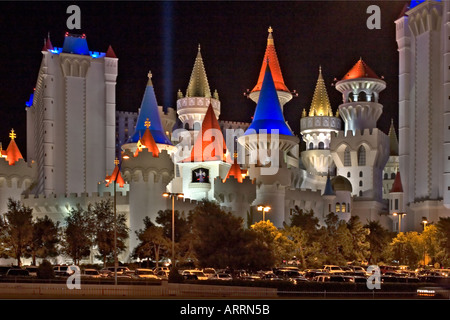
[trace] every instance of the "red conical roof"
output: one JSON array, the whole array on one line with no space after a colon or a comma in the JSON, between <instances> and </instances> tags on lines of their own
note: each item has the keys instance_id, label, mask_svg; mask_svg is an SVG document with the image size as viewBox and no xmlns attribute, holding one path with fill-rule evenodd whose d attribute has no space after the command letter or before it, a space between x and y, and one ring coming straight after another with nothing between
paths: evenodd
<instances>
[{"instance_id":1,"label":"red conical roof","mask_svg":"<svg viewBox=\"0 0 450 320\"><path fill-rule=\"evenodd\" d=\"M136 151L134 155L136 157L140 151L142 151L143 148L147 148L149 152L152 152L154 158L155 157L159 157L159 149L157 145L149 128L151 124L148 118L145 122L146 130L145 129L144 134L142 137L138 142L138 146Z\"/></svg>"},{"instance_id":2,"label":"red conical roof","mask_svg":"<svg viewBox=\"0 0 450 320\"><path fill-rule=\"evenodd\" d=\"M121 188L124 186L125 182L122 176L118 165L118 161L116 159L116 165L111 176L108 176L107 179L106 187L107 187L113 182L117 183Z\"/></svg>"},{"instance_id":3,"label":"red conical roof","mask_svg":"<svg viewBox=\"0 0 450 320\"><path fill-rule=\"evenodd\" d=\"M232 162L227 153L227 147L221 130L217 119L215 115L211 103L207 110L203 121L201 130L198 134L190 155L190 156L183 160L183 162L193 162L216 161L221 161Z\"/></svg>"},{"instance_id":4,"label":"red conical roof","mask_svg":"<svg viewBox=\"0 0 450 320\"><path fill-rule=\"evenodd\" d=\"M273 38L272 33L273 31L271 27L269 27L269 32L266 49L263 61L258 80L256 85L251 92L260 91L262 86L266 69L267 64L269 64L276 90L281 91L290 92L286 85L285 85L281 70L277 56L276 52Z\"/></svg>"},{"instance_id":5,"label":"red conical roof","mask_svg":"<svg viewBox=\"0 0 450 320\"><path fill-rule=\"evenodd\" d=\"M9 163L9 165L14 165L19 159L23 159L23 157L14 139L15 139L16 135L12 129L10 135L11 140L6 151L6 159Z\"/></svg>"},{"instance_id":6,"label":"red conical roof","mask_svg":"<svg viewBox=\"0 0 450 320\"><path fill-rule=\"evenodd\" d=\"M374 71L360 58L358 62L352 67L342 79L343 80L362 78L371 78L380 79Z\"/></svg>"},{"instance_id":7,"label":"red conical roof","mask_svg":"<svg viewBox=\"0 0 450 320\"><path fill-rule=\"evenodd\" d=\"M106 57L113 58L117 58L116 54L115 54L114 50L113 50L111 45L110 44L106 53Z\"/></svg>"},{"instance_id":8,"label":"red conical roof","mask_svg":"<svg viewBox=\"0 0 450 320\"><path fill-rule=\"evenodd\" d=\"M400 172L398 171L395 178L392 188L391 187L390 193L403 192L402 184L400 174Z\"/></svg>"},{"instance_id":9,"label":"red conical roof","mask_svg":"<svg viewBox=\"0 0 450 320\"><path fill-rule=\"evenodd\" d=\"M224 182L230 177L232 176L233 177L240 183L244 182L243 181L242 175L242 171L239 164L237 162L237 156L235 153L235 158L234 162L230 168L226 177L223 181Z\"/></svg>"}]
</instances>

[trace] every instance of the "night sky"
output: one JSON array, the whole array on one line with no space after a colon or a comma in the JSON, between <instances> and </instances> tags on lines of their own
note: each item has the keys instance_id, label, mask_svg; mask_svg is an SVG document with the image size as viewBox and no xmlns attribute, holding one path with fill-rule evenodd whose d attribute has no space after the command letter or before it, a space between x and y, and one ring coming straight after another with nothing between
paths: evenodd
<instances>
[{"instance_id":1,"label":"night sky","mask_svg":"<svg viewBox=\"0 0 450 320\"><path fill-rule=\"evenodd\" d=\"M119 75L117 81L117 110L138 111L147 81L147 72L151 70L158 103L166 107L176 107L176 94L179 88L185 94L199 43L211 90L217 89L221 103L221 119L250 122L256 105L242 94L248 89L252 89L256 83L267 43L268 27L272 25L275 44L284 79L288 89L298 91L298 96L285 105L285 118L295 133L299 134L299 122L302 108L309 110L320 64L334 111L342 101L341 95L332 85L334 78L341 79L360 57L380 76L384 76L388 86L380 95L380 101L385 107L377 126L387 133L392 117L397 124L398 106L398 54L395 39L395 22L407 1L198 1L164 2L154 1L124 2L120 1L84 2L37 1L33 2L0 2L0 33L2 41L0 48L0 139L5 149L9 141L8 133L13 127L18 135L17 142L24 156L26 152L26 118L25 103L34 89L42 56L43 39L50 33L53 46L62 48L65 31L86 35L90 51L105 52L110 44L119 58ZM68 30L66 9L73 3L81 8L81 30ZM366 11L367 7L374 4L381 8L381 30L369 30L365 24L370 15Z\"/></svg>"}]
</instances>

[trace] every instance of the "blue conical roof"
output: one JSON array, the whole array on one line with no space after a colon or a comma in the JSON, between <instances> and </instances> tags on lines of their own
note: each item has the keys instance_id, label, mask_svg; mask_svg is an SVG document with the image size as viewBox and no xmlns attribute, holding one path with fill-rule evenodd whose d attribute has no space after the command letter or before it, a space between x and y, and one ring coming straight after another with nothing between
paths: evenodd
<instances>
[{"instance_id":1,"label":"blue conical roof","mask_svg":"<svg viewBox=\"0 0 450 320\"><path fill-rule=\"evenodd\" d=\"M330 179L330 175L328 175L324 191L323 196L326 196L335 195L335 193L332 187L331 181Z\"/></svg>"},{"instance_id":2,"label":"blue conical roof","mask_svg":"<svg viewBox=\"0 0 450 320\"><path fill-rule=\"evenodd\" d=\"M254 133L254 129L258 134L260 130L266 130L266 134L270 134L272 129L279 129L279 134L284 135L293 136L293 134L287 125L284 118L279 100L269 65L267 65L257 105L255 111L252 123L244 134L246 135Z\"/></svg>"},{"instance_id":3,"label":"blue conical roof","mask_svg":"<svg viewBox=\"0 0 450 320\"><path fill-rule=\"evenodd\" d=\"M130 138L129 142L133 143L137 143L142 136L143 136L146 129L145 123L148 119L150 122L150 126L149 128L154 139L156 143L172 145L169 139L166 135L163 128L158 109L158 105L155 94L154 88L150 79L151 75L149 73L149 80L146 87L140 109L136 125L134 134Z\"/></svg>"}]
</instances>

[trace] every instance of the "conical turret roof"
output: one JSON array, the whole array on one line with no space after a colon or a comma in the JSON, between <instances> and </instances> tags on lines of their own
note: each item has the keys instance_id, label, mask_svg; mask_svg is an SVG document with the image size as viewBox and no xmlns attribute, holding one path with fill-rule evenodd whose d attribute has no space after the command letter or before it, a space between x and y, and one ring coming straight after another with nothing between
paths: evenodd
<instances>
[{"instance_id":1,"label":"conical turret roof","mask_svg":"<svg viewBox=\"0 0 450 320\"><path fill-rule=\"evenodd\" d=\"M159 156L159 150L157 145L151 133L150 129L149 129L151 124L148 118L145 123L146 129L143 136L142 137L138 142L138 146L135 153L136 157L140 151L142 151L143 148L147 148L149 152L152 152L154 158Z\"/></svg>"},{"instance_id":2,"label":"conical turret roof","mask_svg":"<svg viewBox=\"0 0 450 320\"><path fill-rule=\"evenodd\" d=\"M223 181L224 183L229 177L233 177L240 183L244 182L243 181L242 175L242 171L239 164L237 162L237 153L235 153L234 157L234 161L228 172L227 176L226 177Z\"/></svg>"},{"instance_id":3,"label":"conical turret roof","mask_svg":"<svg viewBox=\"0 0 450 320\"><path fill-rule=\"evenodd\" d=\"M271 66L267 64L259 98L254 115L253 120L246 132L245 135L255 133L254 130L258 133L262 130L267 130L266 133L270 134L272 129L278 129L280 135L294 136L292 132L286 123L284 118L279 100L277 94L270 67Z\"/></svg>"},{"instance_id":4,"label":"conical turret roof","mask_svg":"<svg viewBox=\"0 0 450 320\"><path fill-rule=\"evenodd\" d=\"M342 79L343 80L355 79L362 78L371 78L380 79L374 71L360 58L356 64L350 69Z\"/></svg>"},{"instance_id":5,"label":"conical turret roof","mask_svg":"<svg viewBox=\"0 0 450 320\"><path fill-rule=\"evenodd\" d=\"M402 182L401 181L400 172L398 171L395 178L393 185L390 191L390 193L399 193L403 192Z\"/></svg>"},{"instance_id":6,"label":"conical turret roof","mask_svg":"<svg viewBox=\"0 0 450 320\"><path fill-rule=\"evenodd\" d=\"M314 93L309 113L309 116L333 116L332 111L324 80L322 74L322 70L319 66L319 74Z\"/></svg>"},{"instance_id":7,"label":"conical turret roof","mask_svg":"<svg viewBox=\"0 0 450 320\"><path fill-rule=\"evenodd\" d=\"M390 146L390 156L398 156L399 154L399 148L398 141L396 133L393 122L393 120L391 120L391 124L388 135L389 136Z\"/></svg>"},{"instance_id":8,"label":"conical turret roof","mask_svg":"<svg viewBox=\"0 0 450 320\"><path fill-rule=\"evenodd\" d=\"M151 79L152 75L149 71L148 78L148 82L145 90L138 117L134 134L130 138L129 142L133 143L137 143L144 134L146 129L146 121L150 121L151 125L149 129L156 143L163 144L172 145L169 139L164 132L158 109L158 105L153 85Z\"/></svg>"},{"instance_id":9,"label":"conical turret roof","mask_svg":"<svg viewBox=\"0 0 450 320\"><path fill-rule=\"evenodd\" d=\"M273 81L275 86L276 90L281 91L290 92L284 82L276 51L274 43L273 35L272 34L273 30L270 26L267 32L269 32L266 49L262 65L257 83L251 92L255 92L261 90L266 70L267 65L269 65L272 72Z\"/></svg>"},{"instance_id":10,"label":"conical turret roof","mask_svg":"<svg viewBox=\"0 0 450 320\"><path fill-rule=\"evenodd\" d=\"M203 61L201 53L201 49L199 44L198 48L198 52L195 61L186 93L186 97L202 97L211 98L211 92L208 81Z\"/></svg>"},{"instance_id":11,"label":"conical turret roof","mask_svg":"<svg viewBox=\"0 0 450 320\"><path fill-rule=\"evenodd\" d=\"M23 159L23 157L15 141L16 135L13 129L12 128L10 135L9 135L11 139L9 144L6 150L6 160L8 161L9 165L14 165L19 159Z\"/></svg>"},{"instance_id":12,"label":"conical turret roof","mask_svg":"<svg viewBox=\"0 0 450 320\"><path fill-rule=\"evenodd\" d=\"M202 124L201 131L199 131L190 156L183 160L183 162L193 162L216 161L221 161L232 162L228 155L226 143L211 104L210 104L207 110Z\"/></svg>"}]
</instances>

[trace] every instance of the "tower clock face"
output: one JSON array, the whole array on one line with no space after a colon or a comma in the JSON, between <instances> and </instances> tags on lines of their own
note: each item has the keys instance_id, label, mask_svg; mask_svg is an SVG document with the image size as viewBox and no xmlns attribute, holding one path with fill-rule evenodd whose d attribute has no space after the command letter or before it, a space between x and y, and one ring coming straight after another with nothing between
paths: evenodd
<instances>
[{"instance_id":1,"label":"tower clock face","mask_svg":"<svg viewBox=\"0 0 450 320\"><path fill-rule=\"evenodd\" d=\"M209 170L205 168L198 168L192 171L192 182L197 183L209 183Z\"/></svg>"}]
</instances>

